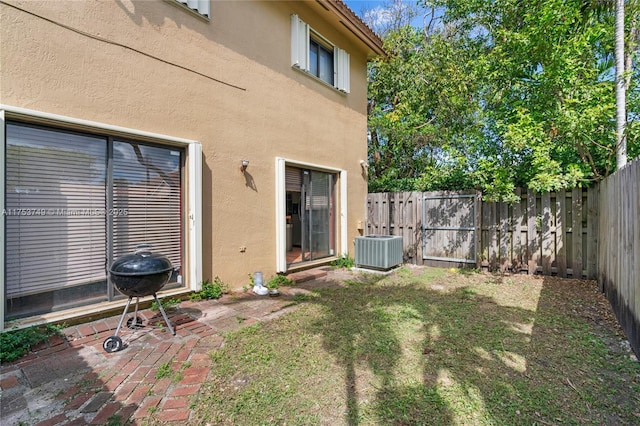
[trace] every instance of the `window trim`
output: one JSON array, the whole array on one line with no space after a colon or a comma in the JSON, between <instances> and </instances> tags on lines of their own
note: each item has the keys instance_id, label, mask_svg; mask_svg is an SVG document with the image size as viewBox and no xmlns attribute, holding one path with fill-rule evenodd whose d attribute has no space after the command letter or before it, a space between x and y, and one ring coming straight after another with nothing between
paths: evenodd
<instances>
[{"instance_id":1,"label":"window trim","mask_svg":"<svg viewBox=\"0 0 640 426\"><path fill-rule=\"evenodd\" d=\"M5 280L6 235L6 220L5 215L0 214L0 303L0 332L5 331ZM6 141L5 110L0 106L0 139L3 143L3 147L0 150L0 202L2 203L2 207L4 208L6 196L5 192L6 178Z\"/></svg>"},{"instance_id":2,"label":"window trim","mask_svg":"<svg viewBox=\"0 0 640 426\"><path fill-rule=\"evenodd\" d=\"M339 222L336 227L340 230L340 237L335 239L337 246L335 251L336 255L348 255L348 225L347 221L348 215L347 192L347 170L311 163L303 162L281 157L275 157L275 170L276 174L275 185L275 200L276 206L275 210L276 242L276 272L287 272L286 249L286 189L285 185L286 179L286 166L315 169L324 172L337 174L339 181L339 210L336 211Z\"/></svg>"},{"instance_id":3,"label":"window trim","mask_svg":"<svg viewBox=\"0 0 640 426\"><path fill-rule=\"evenodd\" d=\"M350 54L337 46L312 28L295 14L291 14L291 66L296 69L332 88L343 94L350 93ZM310 72L310 42L313 38L314 42L328 50L330 50L333 56L333 83L328 82Z\"/></svg>"},{"instance_id":4,"label":"window trim","mask_svg":"<svg viewBox=\"0 0 640 426\"><path fill-rule=\"evenodd\" d=\"M4 145L0 151L0 202L5 203L6 167L5 149L6 139L5 124L7 120L18 120L30 123L61 127L67 130L75 130L104 133L109 136L128 138L170 146L179 146L185 148L186 162L187 169L185 175L188 196L184 207L186 223L185 230L186 246L183 276L191 291L200 291L202 282L202 147L198 141L86 120L2 104L0 104L0 139ZM0 277L4 278L6 269L5 260L5 243L6 239L5 228L6 221L4 216L0 214ZM0 278L0 332L5 330L5 280Z\"/></svg>"}]
</instances>

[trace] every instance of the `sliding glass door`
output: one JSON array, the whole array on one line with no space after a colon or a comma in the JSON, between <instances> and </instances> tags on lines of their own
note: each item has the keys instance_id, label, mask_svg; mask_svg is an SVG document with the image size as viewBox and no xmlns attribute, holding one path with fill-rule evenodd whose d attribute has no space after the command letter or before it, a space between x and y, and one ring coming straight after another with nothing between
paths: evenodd
<instances>
[{"instance_id":1,"label":"sliding glass door","mask_svg":"<svg viewBox=\"0 0 640 426\"><path fill-rule=\"evenodd\" d=\"M301 235L301 261L309 261L335 255L335 226L334 203L334 174L312 170L301 170L302 176L302 181L299 211Z\"/></svg>"}]
</instances>

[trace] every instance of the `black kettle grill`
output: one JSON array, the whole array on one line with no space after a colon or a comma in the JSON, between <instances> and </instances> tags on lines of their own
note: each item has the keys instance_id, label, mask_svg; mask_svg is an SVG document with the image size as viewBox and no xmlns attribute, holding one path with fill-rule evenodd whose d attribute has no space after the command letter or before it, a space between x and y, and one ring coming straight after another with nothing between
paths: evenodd
<instances>
[{"instance_id":1,"label":"black kettle grill","mask_svg":"<svg viewBox=\"0 0 640 426\"><path fill-rule=\"evenodd\" d=\"M137 316L139 297L153 295L171 334L176 334L156 294L168 281L174 270L170 261L167 257L150 251L151 244L140 244L135 253L122 256L114 261L109 271L111 280L120 292L129 297L121 318L114 335L107 338L103 343L104 350L109 353L120 351L123 347L122 341L118 336L133 297L136 297L134 317L127 320L127 326L131 328L138 328L142 326L142 319Z\"/></svg>"}]
</instances>

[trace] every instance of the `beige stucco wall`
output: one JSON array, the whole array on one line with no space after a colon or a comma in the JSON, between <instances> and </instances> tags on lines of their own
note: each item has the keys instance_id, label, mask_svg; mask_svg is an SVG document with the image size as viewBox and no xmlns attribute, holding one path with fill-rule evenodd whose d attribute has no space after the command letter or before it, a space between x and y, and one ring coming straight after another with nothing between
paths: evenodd
<instances>
[{"instance_id":1,"label":"beige stucco wall","mask_svg":"<svg viewBox=\"0 0 640 426\"><path fill-rule=\"evenodd\" d=\"M248 284L247 274L260 269L268 277L275 272L275 157L281 157L348 170L348 249L353 257L353 239L358 234L357 221L365 219L366 179L358 162L366 157L366 52L364 46L342 27L324 20L328 13L315 2L212 2L210 21L203 20L168 1L7 1L20 9L0 4L0 103L87 120L200 141L203 148L203 278L219 277L234 289ZM290 13L296 13L328 39L351 54L351 94L345 95L290 67ZM240 159L251 161L246 176L239 171Z\"/></svg>"}]
</instances>

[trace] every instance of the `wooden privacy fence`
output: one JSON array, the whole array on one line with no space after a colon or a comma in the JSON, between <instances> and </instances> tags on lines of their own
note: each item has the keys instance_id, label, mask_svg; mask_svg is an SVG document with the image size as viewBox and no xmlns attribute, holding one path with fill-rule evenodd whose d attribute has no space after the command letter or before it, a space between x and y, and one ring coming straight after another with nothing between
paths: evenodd
<instances>
[{"instance_id":1,"label":"wooden privacy fence","mask_svg":"<svg viewBox=\"0 0 640 426\"><path fill-rule=\"evenodd\" d=\"M599 205L599 227L598 280L601 288L610 302L622 327L637 355L640 356L640 157L600 183Z\"/></svg>"},{"instance_id":2,"label":"wooden privacy fence","mask_svg":"<svg viewBox=\"0 0 640 426\"><path fill-rule=\"evenodd\" d=\"M551 193L539 194L524 190L516 191L522 200L515 204L483 202L479 192L410 192L369 194L367 200L367 234L399 235L403 236L405 262L422 265L455 266L471 266L485 269L529 273L556 274L563 277L596 278L597 250L598 201L597 189L576 189Z\"/></svg>"}]
</instances>

